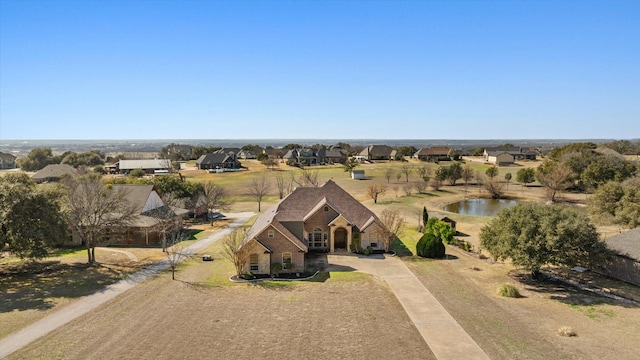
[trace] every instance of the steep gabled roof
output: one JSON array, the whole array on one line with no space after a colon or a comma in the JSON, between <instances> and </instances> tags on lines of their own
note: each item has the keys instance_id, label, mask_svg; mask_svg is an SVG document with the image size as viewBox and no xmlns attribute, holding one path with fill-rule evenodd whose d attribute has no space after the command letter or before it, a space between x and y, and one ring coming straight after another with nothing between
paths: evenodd
<instances>
[{"instance_id":1,"label":"steep gabled roof","mask_svg":"<svg viewBox=\"0 0 640 360\"><path fill-rule=\"evenodd\" d=\"M300 222L326 205L332 208L359 229L363 230L374 223L382 224L378 217L370 210L331 180L320 187L306 187L298 188L278 203L260 215L251 228L245 239L245 243L256 237L271 225L286 236L303 246L299 239L283 226L280 222Z\"/></svg>"},{"instance_id":2,"label":"steep gabled roof","mask_svg":"<svg viewBox=\"0 0 640 360\"><path fill-rule=\"evenodd\" d=\"M71 166L67 164L49 164L31 176L34 181L50 179L58 179L66 175L73 176L77 175L77 170Z\"/></svg>"},{"instance_id":3,"label":"steep gabled roof","mask_svg":"<svg viewBox=\"0 0 640 360\"><path fill-rule=\"evenodd\" d=\"M16 158L14 155L1 152L0 153L0 158L4 159L4 160L13 162Z\"/></svg>"},{"instance_id":4,"label":"steep gabled roof","mask_svg":"<svg viewBox=\"0 0 640 360\"><path fill-rule=\"evenodd\" d=\"M214 153L209 153L202 155L196 160L196 164L201 165L212 165L226 162L229 160L234 160L231 156L226 153L220 152L216 152Z\"/></svg>"},{"instance_id":5,"label":"steep gabled roof","mask_svg":"<svg viewBox=\"0 0 640 360\"><path fill-rule=\"evenodd\" d=\"M393 156L395 151L389 146L385 145L371 145L363 150L360 154L362 156L376 156L391 157Z\"/></svg>"}]
</instances>

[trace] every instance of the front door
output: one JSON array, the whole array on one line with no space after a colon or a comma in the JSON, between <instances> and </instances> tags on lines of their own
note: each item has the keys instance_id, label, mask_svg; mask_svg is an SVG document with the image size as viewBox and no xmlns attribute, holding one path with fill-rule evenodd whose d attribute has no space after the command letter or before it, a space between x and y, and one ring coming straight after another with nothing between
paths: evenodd
<instances>
[{"instance_id":1,"label":"front door","mask_svg":"<svg viewBox=\"0 0 640 360\"><path fill-rule=\"evenodd\" d=\"M347 233L346 229L342 228L338 229L336 229L334 233L334 251L346 251L347 249Z\"/></svg>"}]
</instances>

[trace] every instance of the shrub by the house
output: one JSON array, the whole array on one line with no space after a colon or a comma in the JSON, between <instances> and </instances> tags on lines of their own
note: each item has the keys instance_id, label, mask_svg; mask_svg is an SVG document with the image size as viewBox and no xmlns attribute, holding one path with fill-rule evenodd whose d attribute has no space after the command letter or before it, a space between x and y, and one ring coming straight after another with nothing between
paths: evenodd
<instances>
[{"instance_id":1,"label":"shrub by the house","mask_svg":"<svg viewBox=\"0 0 640 360\"><path fill-rule=\"evenodd\" d=\"M425 233L418 242L416 246L417 254L418 256L430 258L443 258L445 254L445 246L440 238L431 233Z\"/></svg>"}]
</instances>

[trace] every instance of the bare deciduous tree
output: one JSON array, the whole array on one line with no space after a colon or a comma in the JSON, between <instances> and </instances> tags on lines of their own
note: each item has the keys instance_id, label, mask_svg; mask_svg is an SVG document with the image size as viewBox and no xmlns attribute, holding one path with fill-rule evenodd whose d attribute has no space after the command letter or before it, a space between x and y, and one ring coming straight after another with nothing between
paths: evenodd
<instances>
[{"instance_id":1,"label":"bare deciduous tree","mask_svg":"<svg viewBox=\"0 0 640 360\"><path fill-rule=\"evenodd\" d=\"M409 177L413 171L413 166L409 165L403 165L401 169L401 173L405 175L406 182L409 182Z\"/></svg>"},{"instance_id":2,"label":"bare deciduous tree","mask_svg":"<svg viewBox=\"0 0 640 360\"><path fill-rule=\"evenodd\" d=\"M485 183L484 188L491 194L492 198L497 199L501 198L502 197L504 193L503 188L504 188L504 184L498 181L492 179Z\"/></svg>"},{"instance_id":3,"label":"bare deciduous tree","mask_svg":"<svg viewBox=\"0 0 640 360\"><path fill-rule=\"evenodd\" d=\"M427 187L427 183L424 181L416 181L412 183L416 191L420 194L426 193Z\"/></svg>"},{"instance_id":4,"label":"bare deciduous tree","mask_svg":"<svg viewBox=\"0 0 640 360\"><path fill-rule=\"evenodd\" d=\"M381 214L380 219L384 225L384 228L379 230L381 234L379 234L385 243L385 247L387 251L391 250L394 240L399 237L405 223L405 219L401 215L398 210L394 210L384 209Z\"/></svg>"},{"instance_id":5,"label":"bare deciduous tree","mask_svg":"<svg viewBox=\"0 0 640 360\"><path fill-rule=\"evenodd\" d=\"M270 188L270 184L267 177L265 173L260 173L253 177L249 186L249 193L254 197L258 204L258 212L262 211L261 210L261 203L263 199L266 195Z\"/></svg>"},{"instance_id":6,"label":"bare deciduous tree","mask_svg":"<svg viewBox=\"0 0 640 360\"><path fill-rule=\"evenodd\" d=\"M245 273L247 262L249 257L249 253L246 247L243 247L242 244L247 234L248 230L246 227L242 227L233 231L224 238L223 243L223 251L222 255L227 259L232 262L236 270L237 277Z\"/></svg>"},{"instance_id":7,"label":"bare deciduous tree","mask_svg":"<svg viewBox=\"0 0 640 360\"><path fill-rule=\"evenodd\" d=\"M401 171L397 171L395 175L396 179L396 182L399 182L402 177L402 173Z\"/></svg>"},{"instance_id":8,"label":"bare deciduous tree","mask_svg":"<svg viewBox=\"0 0 640 360\"><path fill-rule=\"evenodd\" d=\"M481 170L477 170L475 174L475 179L476 183L478 186L479 191L481 191L481 189L484 179L484 175Z\"/></svg>"},{"instance_id":9,"label":"bare deciduous tree","mask_svg":"<svg viewBox=\"0 0 640 360\"><path fill-rule=\"evenodd\" d=\"M384 184L373 184L368 186L367 191L368 196L373 200L374 200L374 204L378 202L377 201L378 197L383 195L386 191L388 187Z\"/></svg>"},{"instance_id":10,"label":"bare deciduous tree","mask_svg":"<svg viewBox=\"0 0 640 360\"><path fill-rule=\"evenodd\" d=\"M300 174L298 178L293 177L293 181L298 185L302 187L319 187L318 170L313 170L301 169Z\"/></svg>"},{"instance_id":11,"label":"bare deciduous tree","mask_svg":"<svg viewBox=\"0 0 640 360\"><path fill-rule=\"evenodd\" d=\"M95 263L95 247L106 234L117 233L134 220L137 214L136 207L127 200L128 191L123 187L114 188L110 185L105 186L98 174L93 173L80 177L67 179L66 185L68 192L66 208L70 216L71 225L83 242L87 250L89 264Z\"/></svg>"},{"instance_id":12,"label":"bare deciduous tree","mask_svg":"<svg viewBox=\"0 0 640 360\"><path fill-rule=\"evenodd\" d=\"M226 189L220 185L217 184L212 181L208 181L203 183L202 184L202 194L207 205L207 209L208 215L211 221L211 226L215 225L214 224L215 218L212 214L217 211L225 210L229 208L228 195Z\"/></svg>"},{"instance_id":13,"label":"bare deciduous tree","mask_svg":"<svg viewBox=\"0 0 640 360\"><path fill-rule=\"evenodd\" d=\"M153 208L154 209L144 214L153 218L156 222L156 228L160 238L162 251L165 252L167 247L167 238L176 231L176 214L173 209L178 206L181 201L171 193L165 193L161 200L156 198L157 202L152 203Z\"/></svg>"},{"instance_id":14,"label":"bare deciduous tree","mask_svg":"<svg viewBox=\"0 0 640 360\"><path fill-rule=\"evenodd\" d=\"M567 189L572 183L572 172L570 168L563 164L559 164L544 172L538 172L538 181L542 184L545 189L547 198L552 202L555 202L557 194Z\"/></svg>"},{"instance_id":15,"label":"bare deciduous tree","mask_svg":"<svg viewBox=\"0 0 640 360\"><path fill-rule=\"evenodd\" d=\"M181 242L184 240L185 236L184 232L180 230L170 235L167 241L168 245L166 251L167 260L172 271L172 280L175 280L175 271L178 263L189 256L186 251L185 247Z\"/></svg>"},{"instance_id":16,"label":"bare deciduous tree","mask_svg":"<svg viewBox=\"0 0 640 360\"><path fill-rule=\"evenodd\" d=\"M463 167L462 172L462 179L465 185L464 189L466 193L467 192L467 188L469 181L473 179L474 175L473 171L470 166L471 165L467 164Z\"/></svg>"},{"instance_id":17,"label":"bare deciduous tree","mask_svg":"<svg viewBox=\"0 0 640 360\"><path fill-rule=\"evenodd\" d=\"M404 184L402 188L406 196L411 196L413 191L413 185L411 184Z\"/></svg>"},{"instance_id":18,"label":"bare deciduous tree","mask_svg":"<svg viewBox=\"0 0 640 360\"><path fill-rule=\"evenodd\" d=\"M395 170L391 167L386 167L384 171L384 176L387 180L387 181L389 184L391 179L394 175Z\"/></svg>"},{"instance_id":19,"label":"bare deciduous tree","mask_svg":"<svg viewBox=\"0 0 640 360\"><path fill-rule=\"evenodd\" d=\"M278 191L279 197L279 199L282 199L292 191L292 178L286 176L284 172L277 172L275 175L276 183Z\"/></svg>"}]
</instances>

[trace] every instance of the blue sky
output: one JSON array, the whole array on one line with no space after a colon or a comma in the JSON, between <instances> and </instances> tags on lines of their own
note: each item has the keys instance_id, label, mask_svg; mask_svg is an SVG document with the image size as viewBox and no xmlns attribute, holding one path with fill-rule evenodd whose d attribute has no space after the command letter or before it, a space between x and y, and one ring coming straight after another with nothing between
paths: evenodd
<instances>
[{"instance_id":1,"label":"blue sky","mask_svg":"<svg viewBox=\"0 0 640 360\"><path fill-rule=\"evenodd\" d=\"M0 0L0 139L231 139L270 138L457 139L640 138L640 1L172 1L60 1Z\"/></svg>"}]
</instances>

